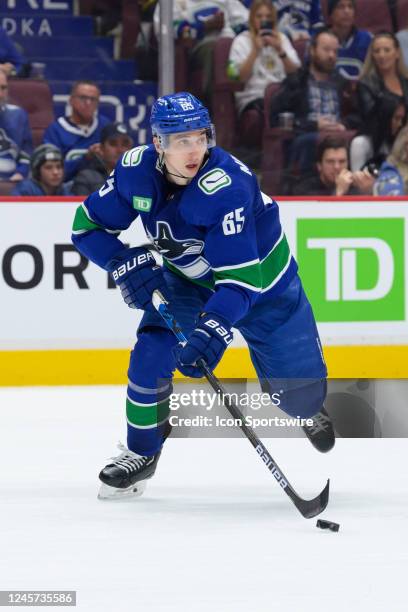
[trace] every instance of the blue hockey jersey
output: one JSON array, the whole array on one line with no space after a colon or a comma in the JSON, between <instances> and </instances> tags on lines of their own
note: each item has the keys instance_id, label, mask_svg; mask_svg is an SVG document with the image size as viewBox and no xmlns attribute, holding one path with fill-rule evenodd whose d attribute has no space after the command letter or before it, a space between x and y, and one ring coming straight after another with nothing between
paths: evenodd
<instances>
[{"instance_id":1,"label":"blue hockey jersey","mask_svg":"<svg viewBox=\"0 0 408 612\"><path fill-rule=\"evenodd\" d=\"M297 32L306 32L312 35L314 31L325 26L322 12L320 0L274 0L273 3L278 13L278 23L279 29L291 38L296 39Z\"/></svg>"},{"instance_id":2,"label":"blue hockey jersey","mask_svg":"<svg viewBox=\"0 0 408 612\"><path fill-rule=\"evenodd\" d=\"M6 180L16 173L20 173L23 177L27 177L29 170L30 156L33 150L31 129L30 129L28 116L25 110L13 104L5 104L0 110L0 179Z\"/></svg>"},{"instance_id":3,"label":"blue hockey jersey","mask_svg":"<svg viewBox=\"0 0 408 612\"><path fill-rule=\"evenodd\" d=\"M155 149L152 145L136 147L127 152L102 188L88 197L77 210L73 230L73 242L84 255L105 269L110 260L125 248L116 236L139 216L148 235L162 256L164 264L168 269L193 283L198 283L214 290L205 307L207 311L216 312L233 323L243 317L255 301L273 296L283 291L297 271L297 264L292 256L280 223L278 205L260 191L255 175L236 158L217 147L211 149L208 158L189 185L180 187L168 182L160 167Z\"/></svg>"},{"instance_id":4,"label":"blue hockey jersey","mask_svg":"<svg viewBox=\"0 0 408 612\"><path fill-rule=\"evenodd\" d=\"M27 179L18 183L14 188L11 193L11 195L20 196L47 196L47 195L40 183L33 179ZM72 195L70 188L70 184L62 184L56 191L53 195L56 196L67 196Z\"/></svg>"},{"instance_id":5,"label":"blue hockey jersey","mask_svg":"<svg viewBox=\"0 0 408 612\"><path fill-rule=\"evenodd\" d=\"M69 118L65 117L61 117L48 126L44 134L43 142L53 144L61 150L64 156L64 160L65 180L67 181L74 177L79 169L81 162L83 156L91 145L99 142L102 128L111 121L102 115L96 116L90 126L79 126L71 122Z\"/></svg>"},{"instance_id":6,"label":"blue hockey jersey","mask_svg":"<svg viewBox=\"0 0 408 612\"><path fill-rule=\"evenodd\" d=\"M367 31L354 29L350 37L339 45L336 67L337 71L345 78L355 80L359 78L365 59L368 49L372 39L372 34Z\"/></svg>"}]
</instances>

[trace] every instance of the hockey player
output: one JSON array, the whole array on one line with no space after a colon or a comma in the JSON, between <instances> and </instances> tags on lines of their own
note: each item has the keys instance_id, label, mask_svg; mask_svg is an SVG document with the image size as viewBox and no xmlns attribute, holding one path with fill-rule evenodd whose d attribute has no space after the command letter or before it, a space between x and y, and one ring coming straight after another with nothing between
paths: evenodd
<instances>
[{"instance_id":1,"label":"hockey player","mask_svg":"<svg viewBox=\"0 0 408 612\"><path fill-rule=\"evenodd\" d=\"M77 210L73 228L73 242L82 253L111 274L128 306L145 310L137 335L137 341L130 359L127 394L128 447L101 471L101 498L112 498L141 493L145 480L153 476L168 429L169 400L172 390L172 377L176 366L185 376L202 377L196 364L201 358L214 370L233 337L232 326L239 329L248 343L252 360L263 388L271 393L284 389L281 407L291 416L314 417L314 425L305 432L318 450L327 451L334 445L334 432L329 418L323 407L326 390L326 371L314 318L297 273L297 267L280 224L277 204L259 190L257 179L244 164L215 145L215 133L207 109L189 92L160 97L152 107L151 122L154 145L136 147L125 154L103 187L89 197ZM163 258L164 265L160 268L148 247L126 248L117 236L127 227L139 216L148 236ZM183 349L152 306L151 296L156 288L162 292L189 339Z\"/></svg>"}]
</instances>

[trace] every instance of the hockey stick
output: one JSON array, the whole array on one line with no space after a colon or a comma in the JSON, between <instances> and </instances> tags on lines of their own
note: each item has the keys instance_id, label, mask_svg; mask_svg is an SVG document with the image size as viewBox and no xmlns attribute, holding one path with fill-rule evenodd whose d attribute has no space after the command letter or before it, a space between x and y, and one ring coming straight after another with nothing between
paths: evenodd
<instances>
[{"instance_id":1,"label":"hockey stick","mask_svg":"<svg viewBox=\"0 0 408 612\"><path fill-rule=\"evenodd\" d=\"M305 518L311 518L320 514L327 507L329 496L329 479L320 494L312 500L305 500L298 495L285 476L264 445L252 429L246 424L242 413L232 400L217 378L202 359L198 364L203 374L215 392L220 395L225 406L236 421L241 429L276 480L292 501L296 507ZM175 318L168 310L166 301L157 289L153 294L152 301L154 306L169 328L175 335L181 344L185 344L187 340Z\"/></svg>"}]
</instances>

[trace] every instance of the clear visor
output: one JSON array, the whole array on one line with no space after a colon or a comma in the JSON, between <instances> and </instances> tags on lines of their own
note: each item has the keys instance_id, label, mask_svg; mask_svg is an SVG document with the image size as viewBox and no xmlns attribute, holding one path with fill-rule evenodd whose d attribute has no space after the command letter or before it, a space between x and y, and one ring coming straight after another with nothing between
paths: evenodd
<instances>
[{"instance_id":1,"label":"clear visor","mask_svg":"<svg viewBox=\"0 0 408 612\"><path fill-rule=\"evenodd\" d=\"M191 132L182 132L170 134L165 134L155 133L160 145L163 150L169 152L188 152L194 150L201 150L206 151L207 149L215 146L215 129L212 123L210 127L202 130L198 130Z\"/></svg>"}]
</instances>

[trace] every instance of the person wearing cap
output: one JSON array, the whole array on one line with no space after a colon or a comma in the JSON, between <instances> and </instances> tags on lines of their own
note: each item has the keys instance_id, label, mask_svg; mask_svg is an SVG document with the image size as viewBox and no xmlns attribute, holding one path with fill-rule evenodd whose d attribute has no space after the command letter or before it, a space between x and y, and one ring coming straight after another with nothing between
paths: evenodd
<instances>
[{"instance_id":1,"label":"person wearing cap","mask_svg":"<svg viewBox=\"0 0 408 612\"><path fill-rule=\"evenodd\" d=\"M372 39L372 34L368 31L357 29L355 24L356 10L356 4L355 0L329 0L328 5L328 11L330 31L334 33L339 40L339 44L336 67L337 71L345 78L354 80L358 79L361 73L368 49Z\"/></svg>"},{"instance_id":2,"label":"person wearing cap","mask_svg":"<svg viewBox=\"0 0 408 612\"><path fill-rule=\"evenodd\" d=\"M121 123L113 123L105 126L101 132L101 141L99 147L91 152L88 159L84 162L74 180L72 187L72 193L75 195L89 195L100 188L114 168L119 159L126 151L132 147L133 141L125 124Z\"/></svg>"},{"instance_id":3,"label":"person wearing cap","mask_svg":"<svg viewBox=\"0 0 408 612\"><path fill-rule=\"evenodd\" d=\"M47 144L43 144L35 149L30 161L31 172L32 178L20 182L12 191L11 195L29 196L61 196L72 195L68 185L63 183L64 175L63 157L61 151L53 145Z\"/></svg>"}]
</instances>

